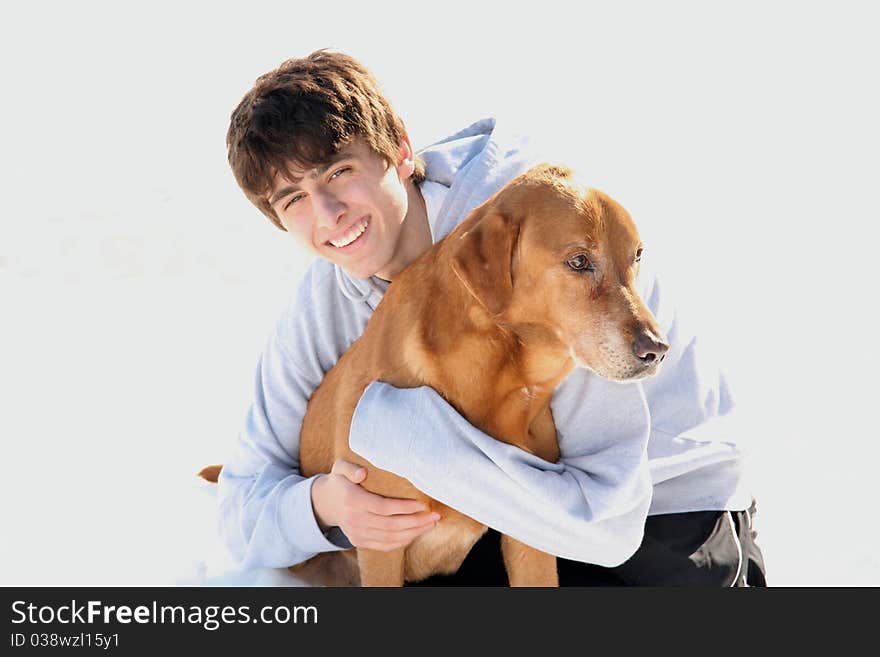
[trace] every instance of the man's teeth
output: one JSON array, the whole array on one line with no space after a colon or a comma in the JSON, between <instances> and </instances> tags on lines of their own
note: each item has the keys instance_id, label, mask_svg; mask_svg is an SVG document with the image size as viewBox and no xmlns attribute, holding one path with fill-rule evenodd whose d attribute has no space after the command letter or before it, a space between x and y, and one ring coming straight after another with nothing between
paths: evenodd
<instances>
[{"instance_id":1,"label":"man's teeth","mask_svg":"<svg viewBox=\"0 0 880 657\"><path fill-rule=\"evenodd\" d=\"M363 233L367 226L368 222L365 218L359 222L340 238L337 240L330 240L330 242L334 247L341 248L350 244L358 238Z\"/></svg>"}]
</instances>

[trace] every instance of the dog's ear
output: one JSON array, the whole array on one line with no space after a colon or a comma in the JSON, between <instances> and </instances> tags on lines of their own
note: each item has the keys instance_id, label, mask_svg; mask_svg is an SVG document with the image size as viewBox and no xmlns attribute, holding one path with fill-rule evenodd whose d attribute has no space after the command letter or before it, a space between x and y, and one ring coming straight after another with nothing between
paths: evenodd
<instances>
[{"instance_id":1,"label":"dog's ear","mask_svg":"<svg viewBox=\"0 0 880 657\"><path fill-rule=\"evenodd\" d=\"M453 270L467 289L491 314L496 315L503 311L509 302L512 295L513 285L513 258L519 232L519 225L496 210L489 209L483 214L470 229L461 235L455 249L452 261Z\"/></svg>"}]
</instances>

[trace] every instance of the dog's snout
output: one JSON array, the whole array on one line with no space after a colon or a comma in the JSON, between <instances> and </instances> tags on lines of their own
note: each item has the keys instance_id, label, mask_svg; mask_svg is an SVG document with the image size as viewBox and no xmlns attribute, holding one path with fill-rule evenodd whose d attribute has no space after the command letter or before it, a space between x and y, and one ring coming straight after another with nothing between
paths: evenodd
<instances>
[{"instance_id":1,"label":"dog's snout","mask_svg":"<svg viewBox=\"0 0 880 657\"><path fill-rule=\"evenodd\" d=\"M638 358L647 365L657 362L661 362L664 358L669 348L669 344L648 331L641 331L633 342L633 351L637 358Z\"/></svg>"}]
</instances>

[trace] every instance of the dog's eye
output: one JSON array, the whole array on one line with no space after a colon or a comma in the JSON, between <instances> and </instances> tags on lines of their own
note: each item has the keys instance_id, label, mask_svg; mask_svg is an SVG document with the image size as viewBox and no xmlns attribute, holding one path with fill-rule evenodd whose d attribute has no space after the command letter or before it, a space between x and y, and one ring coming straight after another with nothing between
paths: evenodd
<instances>
[{"instance_id":1,"label":"dog's eye","mask_svg":"<svg viewBox=\"0 0 880 657\"><path fill-rule=\"evenodd\" d=\"M581 253L570 258L566 262L567 266L574 271L594 271L594 267L586 256Z\"/></svg>"},{"instance_id":2,"label":"dog's eye","mask_svg":"<svg viewBox=\"0 0 880 657\"><path fill-rule=\"evenodd\" d=\"M636 253L635 260L636 263L640 263L642 254L643 250L642 247L639 247Z\"/></svg>"}]
</instances>

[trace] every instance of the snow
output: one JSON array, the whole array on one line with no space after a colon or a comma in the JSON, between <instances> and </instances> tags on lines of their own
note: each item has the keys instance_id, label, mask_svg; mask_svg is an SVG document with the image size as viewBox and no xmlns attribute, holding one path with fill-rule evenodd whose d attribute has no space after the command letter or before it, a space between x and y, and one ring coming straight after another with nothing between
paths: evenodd
<instances>
[{"instance_id":1,"label":"snow","mask_svg":"<svg viewBox=\"0 0 880 657\"><path fill-rule=\"evenodd\" d=\"M468 28L451 5L411 30L387 35L389 14L410 15L411 3L385 3L381 10L341 3L292 9L289 3L249 11L274 18L257 31L234 13L159 3L132 9L108 3L56 3L12 8L0 44L4 104L3 195L0 207L0 493L4 531L0 544L0 585L298 584L286 570L239 572L216 535L213 488L194 476L203 465L224 461L246 412L256 357L310 257L254 210L236 187L225 162L224 139L229 113L254 78L285 58L336 46L361 58L379 77L419 147L493 111L518 120L630 210L642 229L648 253L663 253L667 285L721 356L738 398L742 430L752 451L751 470L759 507L757 526L771 585L880 585L876 476L880 454L874 426L877 318L873 245L867 229L880 218L876 197L879 104L866 83L879 53L865 17L854 6L782 8L748 4L733 15L697 3L632 9L600 7L572 17L568 4L519 17L506 33L477 28L495 9L467 3ZM451 45L440 35L455 29L454 44L482 35L470 49Z\"/></svg>"}]
</instances>

